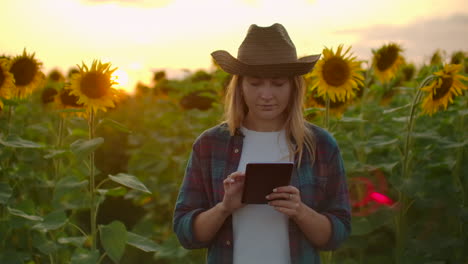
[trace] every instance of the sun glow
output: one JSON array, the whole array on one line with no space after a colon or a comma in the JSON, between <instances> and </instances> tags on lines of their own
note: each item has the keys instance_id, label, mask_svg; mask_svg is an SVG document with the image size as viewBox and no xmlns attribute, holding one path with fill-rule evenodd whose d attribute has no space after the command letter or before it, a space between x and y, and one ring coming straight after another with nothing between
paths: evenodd
<instances>
[{"instance_id":1,"label":"sun glow","mask_svg":"<svg viewBox=\"0 0 468 264\"><path fill-rule=\"evenodd\" d=\"M121 69L117 69L112 75L113 79L116 83L115 87L120 89L124 89L125 91L129 93L133 93L133 89L134 88L130 87L129 76L126 71L125 71Z\"/></svg>"}]
</instances>

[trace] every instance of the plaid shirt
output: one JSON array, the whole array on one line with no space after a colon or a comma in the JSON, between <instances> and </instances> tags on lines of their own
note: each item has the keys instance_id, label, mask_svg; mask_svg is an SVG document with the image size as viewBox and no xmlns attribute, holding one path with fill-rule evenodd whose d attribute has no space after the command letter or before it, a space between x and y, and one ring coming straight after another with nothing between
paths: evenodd
<instances>
[{"instance_id":1,"label":"plaid shirt","mask_svg":"<svg viewBox=\"0 0 468 264\"><path fill-rule=\"evenodd\" d=\"M224 192L223 181L228 175L237 170L242 151L243 139L242 133L238 129L234 136L230 136L227 125L223 123L202 133L195 142L186 170L175 207L173 222L173 228L182 246L188 249L203 248L208 247L207 263L224 263L229 264L233 262L233 239L232 216L228 217L212 241L208 242L200 242L194 237L193 222L197 215L213 207L223 199ZM320 258L317 250L334 250L350 235L351 223L350 206L343 162L338 146L334 138L326 130L311 124L307 123L308 128L316 137L316 159L312 167L309 154L304 148L303 161L298 169L296 159L291 184L300 190L301 199L303 203L325 216L330 220L332 228L331 238L324 247L318 248L311 243L293 220L289 220L288 228L291 260L292 264L306 263L313 264L320 264Z\"/></svg>"}]
</instances>

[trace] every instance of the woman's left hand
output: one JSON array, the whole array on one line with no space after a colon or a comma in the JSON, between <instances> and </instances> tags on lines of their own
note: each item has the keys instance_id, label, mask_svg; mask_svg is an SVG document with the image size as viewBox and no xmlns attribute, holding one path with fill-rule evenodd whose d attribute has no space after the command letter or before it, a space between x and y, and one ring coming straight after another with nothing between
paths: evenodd
<instances>
[{"instance_id":1,"label":"woman's left hand","mask_svg":"<svg viewBox=\"0 0 468 264\"><path fill-rule=\"evenodd\" d=\"M291 186L285 186L279 187L274 189L272 193L266 196L266 199L270 201L268 204L274 207L274 209L289 216L290 217L298 220L301 216L305 205L301 202L300 191L296 187L289 185Z\"/></svg>"}]
</instances>

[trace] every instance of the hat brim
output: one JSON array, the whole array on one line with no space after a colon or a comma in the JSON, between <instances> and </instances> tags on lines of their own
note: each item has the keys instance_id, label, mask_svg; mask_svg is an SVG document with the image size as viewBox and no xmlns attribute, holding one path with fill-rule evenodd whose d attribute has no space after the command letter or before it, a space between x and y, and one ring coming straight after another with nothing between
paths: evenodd
<instances>
[{"instance_id":1,"label":"hat brim","mask_svg":"<svg viewBox=\"0 0 468 264\"><path fill-rule=\"evenodd\" d=\"M311 71L321 55L320 54L303 57L298 59L297 62L276 64L258 65L247 64L242 62L234 57L226 51L221 50L210 53L216 62L225 72L236 75L247 76L270 77L286 77L302 75L306 74Z\"/></svg>"}]
</instances>

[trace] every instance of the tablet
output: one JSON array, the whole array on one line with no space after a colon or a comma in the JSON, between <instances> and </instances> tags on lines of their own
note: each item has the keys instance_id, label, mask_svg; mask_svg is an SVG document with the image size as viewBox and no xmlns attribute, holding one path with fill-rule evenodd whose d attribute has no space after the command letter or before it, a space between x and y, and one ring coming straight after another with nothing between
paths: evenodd
<instances>
[{"instance_id":1,"label":"tablet","mask_svg":"<svg viewBox=\"0 0 468 264\"><path fill-rule=\"evenodd\" d=\"M242 203L249 204L267 204L268 200L264 197L272 192L273 189L282 186L290 185L290 181L293 168L293 162L285 162L283 163L248 163L246 167L244 188L242 198Z\"/></svg>"}]
</instances>

